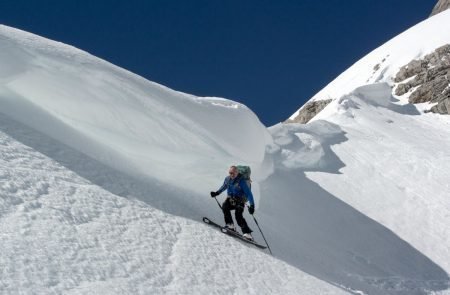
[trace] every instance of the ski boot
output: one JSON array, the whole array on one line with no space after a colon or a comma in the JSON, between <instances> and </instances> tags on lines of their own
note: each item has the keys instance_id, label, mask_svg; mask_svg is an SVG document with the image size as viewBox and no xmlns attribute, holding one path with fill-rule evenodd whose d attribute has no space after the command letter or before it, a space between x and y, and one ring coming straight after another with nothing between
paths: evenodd
<instances>
[{"instance_id":1,"label":"ski boot","mask_svg":"<svg viewBox=\"0 0 450 295\"><path fill-rule=\"evenodd\" d=\"M236 231L235 227L233 223L228 223L230 224L226 224L225 227L227 230L234 231L234 232Z\"/></svg>"},{"instance_id":2,"label":"ski boot","mask_svg":"<svg viewBox=\"0 0 450 295\"><path fill-rule=\"evenodd\" d=\"M252 241L254 241L253 237L252 237L251 233L244 233L243 236L245 239Z\"/></svg>"}]
</instances>

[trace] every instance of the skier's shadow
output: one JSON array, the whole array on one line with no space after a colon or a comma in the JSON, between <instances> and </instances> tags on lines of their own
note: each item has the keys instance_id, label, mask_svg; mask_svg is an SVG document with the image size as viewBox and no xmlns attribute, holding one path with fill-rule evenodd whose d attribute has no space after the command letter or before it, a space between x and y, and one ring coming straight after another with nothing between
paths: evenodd
<instances>
[{"instance_id":1,"label":"skier's shadow","mask_svg":"<svg viewBox=\"0 0 450 295\"><path fill-rule=\"evenodd\" d=\"M427 294L431 291L446 290L450 285L450 279L443 269L387 228L334 196L306 177L302 169L284 169L279 165L274 174L261 183L261 199L257 215L274 255L310 274L351 291L361 290L366 294ZM346 141L345 133L338 132L321 143L324 151L325 166L328 173L338 173L343 164L329 146ZM313 124L326 126L332 123L315 122Z\"/></svg>"}]
</instances>

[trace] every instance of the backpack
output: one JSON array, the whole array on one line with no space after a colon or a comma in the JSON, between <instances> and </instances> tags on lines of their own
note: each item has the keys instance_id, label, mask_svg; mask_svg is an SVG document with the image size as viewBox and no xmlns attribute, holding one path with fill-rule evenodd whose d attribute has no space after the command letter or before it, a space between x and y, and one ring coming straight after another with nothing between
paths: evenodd
<instances>
[{"instance_id":1,"label":"backpack","mask_svg":"<svg viewBox=\"0 0 450 295\"><path fill-rule=\"evenodd\" d=\"M247 186L248 184L249 189L251 189L251 182L252 182L250 177L251 173L251 169L249 166L237 165L236 167L239 173L244 180L246 180Z\"/></svg>"}]
</instances>

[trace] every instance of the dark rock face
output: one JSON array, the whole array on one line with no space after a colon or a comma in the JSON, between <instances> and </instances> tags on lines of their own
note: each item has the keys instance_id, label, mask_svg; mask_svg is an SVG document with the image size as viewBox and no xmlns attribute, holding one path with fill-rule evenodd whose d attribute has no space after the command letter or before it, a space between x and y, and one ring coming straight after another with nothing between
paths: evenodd
<instances>
[{"instance_id":1,"label":"dark rock face","mask_svg":"<svg viewBox=\"0 0 450 295\"><path fill-rule=\"evenodd\" d=\"M310 120L327 106L327 105L333 100L329 99L327 100L313 101L309 102L301 109L299 113L294 119L290 119L285 122L286 123L300 123L305 124L310 121Z\"/></svg>"},{"instance_id":2,"label":"dark rock face","mask_svg":"<svg viewBox=\"0 0 450 295\"><path fill-rule=\"evenodd\" d=\"M414 60L400 69L394 80L396 83L400 83L395 90L395 95L402 95L410 91L412 91L409 97L409 102L414 103L421 103L425 102L438 103L429 111L442 114L450 114L450 44L448 44L436 49L433 53L425 56L422 60Z\"/></svg>"},{"instance_id":3,"label":"dark rock face","mask_svg":"<svg viewBox=\"0 0 450 295\"><path fill-rule=\"evenodd\" d=\"M449 8L450 8L450 0L439 0L438 2L433 9L431 14L430 17L443 11Z\"/></svg>"}]
</instances>

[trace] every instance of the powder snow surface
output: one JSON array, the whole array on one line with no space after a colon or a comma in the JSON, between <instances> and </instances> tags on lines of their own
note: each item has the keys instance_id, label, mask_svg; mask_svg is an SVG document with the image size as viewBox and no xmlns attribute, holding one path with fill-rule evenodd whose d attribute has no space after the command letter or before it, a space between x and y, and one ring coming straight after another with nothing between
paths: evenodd
<instances>
[{"instance_id":1,"label":"powder snow surface","mask_svg":"<svg viewBox=\"0 0 450 295\"><path fill-rule=\"evenodd\" d=\"M450 37L441 28L450 26L450 11L429 19L387 43L353 66L322 91L336 99L309 124L279 124L266 129L251 110L241 104L221 98L201 98L175 91L151 82L72 47L0 25L0 177L1 293L42 294L339 294L448 294L450 266L450 205L449 198L450 144L449 117L422 113L420 108L407 104L407 97L392 98L390 80L398 68L414 57L428 53ZM258 219L275 257L225 235L201 222L202 215L221 222L221 212L208 193L221 185L229 164L251 164ZM258 242L264 241L252 218L245 214ZM372 74L372 62L384 59L380 73ZM427 46L415 42L423 38L430 41Z\"/></svg>"}]
</instances>

